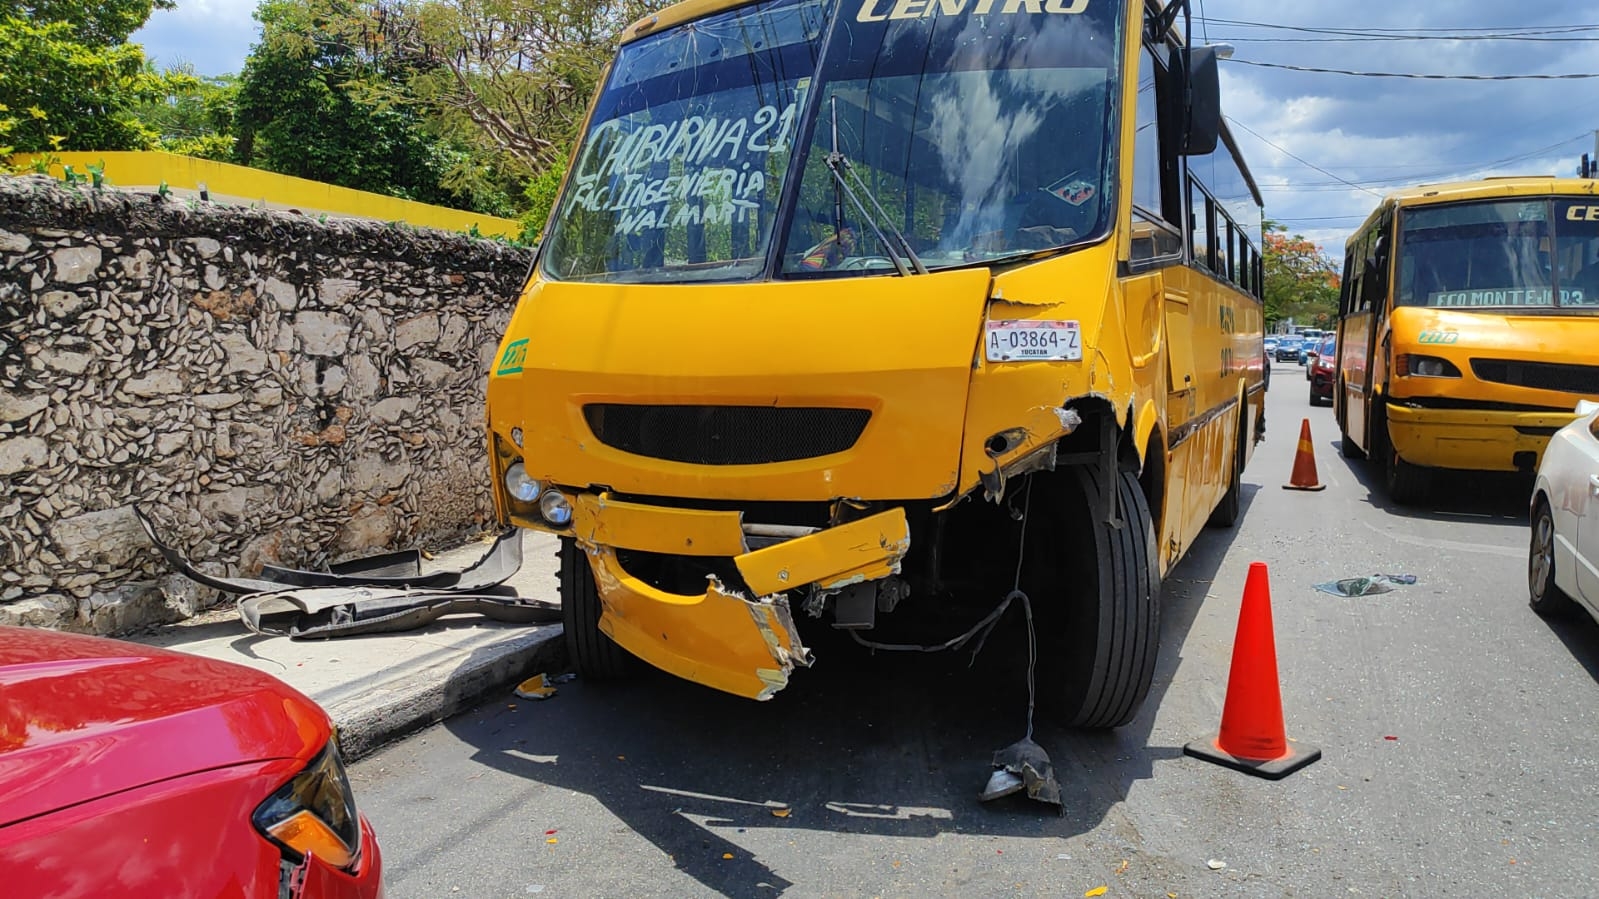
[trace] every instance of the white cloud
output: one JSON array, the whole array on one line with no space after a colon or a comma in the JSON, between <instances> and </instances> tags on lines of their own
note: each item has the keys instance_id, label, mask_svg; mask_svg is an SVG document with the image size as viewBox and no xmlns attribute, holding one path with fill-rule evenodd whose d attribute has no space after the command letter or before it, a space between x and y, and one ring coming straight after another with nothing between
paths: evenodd
<instances>
[{"instance_id":1,"label":"white cloud","mask_svg":"<svg viewBox=\"0 0 1599 899\"><path fill-rule=\"evenodd\" d=\"M155 11L144 27L133 34L130 40L143 45L147 56L163 67L189 62L201 75L216 75L239 72L252 44L259 38L259 25L251 18L257 4L252 0L178 0L177 9Z\"/></svg>"}]
</instances>

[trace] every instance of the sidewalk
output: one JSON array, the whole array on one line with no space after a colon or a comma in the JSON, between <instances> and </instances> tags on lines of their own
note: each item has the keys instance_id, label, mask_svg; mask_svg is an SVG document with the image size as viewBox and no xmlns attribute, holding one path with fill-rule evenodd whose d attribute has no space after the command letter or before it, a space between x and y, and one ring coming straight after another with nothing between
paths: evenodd
<instances>
[{"instance_id":1,"label":"sidewalk","mask_svg":"<svg viewBox=\"0 0 1599 899\"><path fill-rule=\"evenodd\" d=\"M357 758L390 741L474 705L486 694L505 688L536 672L560 670L567 663L560 625L511 625L472 616L449 617L412 632L303 641L255 634L246 629L233 607L125 639L249 666L274 675L319 703L335 721L346 758ZM548 534L523 532L523 566L507 583L525 597L556 599L557 540ZM489 548L488 543L475 543L442 553L424 565L424 571L467 566Z\"/></svg>"}]
</instances>

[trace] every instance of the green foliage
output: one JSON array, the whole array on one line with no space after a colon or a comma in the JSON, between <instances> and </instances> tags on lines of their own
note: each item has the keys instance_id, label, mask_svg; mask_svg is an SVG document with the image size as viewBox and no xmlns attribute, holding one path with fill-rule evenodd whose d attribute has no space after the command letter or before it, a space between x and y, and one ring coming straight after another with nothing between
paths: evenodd
<instances>
[{"instance_id":1,"label":"green foliage","mask_svg":"<svg viewBox=\"0 0 1599 899\"><path fill-rule=\"evenodd\" d=\"M511 211L509 191L482 172L450 178L450 172L470 169L466 149L435 134L424 115L425 109L405 92L409 71L396 61L367 53L343 31L337 11L318 0L266 0L255 13L263 27L262 40L250 54L240 79L235 107L236 161L268 170L423 202L500 213Z\"/></svg>"},{"instance_id":2,"label":"green foliage","mask_svg":"<svg viewBox=\"0 0 1599 899\"><path fill-rule=\"evenodd\" d=\"M144 25L154 9L174 9L175 0L0 0L0 17L43 23L70 23L74 25L75 40L88 48L106 48L125 43L130 35Z\"/></svg>"},{"instance_id":3,"label":"green foliage","mask_svg":"<svg viewBox=\"0 0 1599 899\"><path fill-rule=\"evenodd\" d=\"M561 184L569 164L566 153L562 152L556 156L551 164L528 181L524 193L528 206L520 218L521 230L520 241L528 245L536 245L542 240L542 234L558 196Z\"/></svg>"},{"instance_id":4,"label":"green foliage","mask_svg":"<svg viewBox=\"0 0 1599 899\"><path fill-rule=\"evenodd\" d=\"M168 67L159 77L163 93L158 97L152 97L138 107L137 115L157 136L159 149L177 154L225 162L233 161L236 140L232 134L234 111L238 90L237 76L206 77L197 75L191 65Z\"/></svg>"},{"instance_id":5,"label":"green foliage","mask_svg":"<svg viewBox=\"0 0 1599 899\"><path fill-rule=\"evenodd\" d=\"M6 139L18 152L43 152L47 150L146 150L155 144L155 134L139 120L137 106L161 92L160 77L147 71L142 47L128 44L104 44L104 35L96 32L93 41L80 37L78 26L66 21L25 20L17 17L14 5L12 14L0 18L0 103L9 109L13 118Z\"/></svg>"}]
</instances>

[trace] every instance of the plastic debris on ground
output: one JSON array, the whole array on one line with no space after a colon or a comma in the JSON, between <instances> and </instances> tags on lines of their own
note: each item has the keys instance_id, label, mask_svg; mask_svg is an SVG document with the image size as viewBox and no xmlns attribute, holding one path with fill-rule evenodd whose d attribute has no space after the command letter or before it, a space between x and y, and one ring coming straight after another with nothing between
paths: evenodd
<instances>
[{"instance_id":1,"label":"plastic debris on ground","mask_svg":"<svg viewBox=\"0 0 1599 899\"><path fill-rule=\"evenodd\" d=\"M1207 866L1212 870L1224 870L1227 866L1227 862L1215 859L1211 859L1207 862Z\"/></svg>"},{"instance_id":2,"label":"plastic debris on ground","mask_svg":"<svg viewBox=\"0 0 1599 899\"><path fill-rule=\"evenodd\" d=\"M1108 891L1108 886L1100 886L1086 891L1085 890L1084 897L1096 897L1105 895Z\"/></svg>"},{"instance_id":3,"label":"plastic debris on ground","mask_svg":"<svg viewBox=\"0 0 1599 899\"><path fill-rule=\"evenodd\" d=\"M556 695L557 691L555 687L549 683L549 679L543 674L538 674L520 683L515 690L515 695L521 698L531 700L546 700Z\"/></svg>"},{"instance_id":4,"label":"plastic debris on ground","mask_svg":"<svg viewBox=\"0 0 1599 899\"><path fill-rule=\"evenodd\" d=\"M1315 590L1332 595L1351 597L1356 597L1390 592L1394 586L1413 585L1418 581L1414 575L1402 574L1378 574L1373 576L1349 578L1314 585Z\"/></svg>"}]
</instances>

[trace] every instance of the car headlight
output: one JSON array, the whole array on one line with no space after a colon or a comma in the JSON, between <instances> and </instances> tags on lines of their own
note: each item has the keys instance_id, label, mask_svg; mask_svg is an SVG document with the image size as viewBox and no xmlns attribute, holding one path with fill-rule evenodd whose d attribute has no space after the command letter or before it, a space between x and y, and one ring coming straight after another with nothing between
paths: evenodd
<instances>
[{"instance_id":1,"label":"car headlight","mask_svg":"<svg viewBox=\"0 0 1599 899\"><path fill-rule=\"evenodd\" d=\"M572 507L567 498L558 491L552 490L544 494L540 502L540 512L543 518L550 524L556 527L564 527L572 521Z\"/></svg>"},{"instance_id":2,"label":"car headlight","mask_svg":"<svg viewBox=\"0 0 1599 899\"><path fill-rule=\"evenodd\" d=\"M510 465L505 471L504 480L509 495L516 500L530 503L538 499L543 489L541 484L527 474L524 464L519 461Z\"/></svg>"},{"instance_id":3,"label":"car headlight","mask_svg":"<svg viewBox=\"0 0 1599 899\"><path fill-rule=\"evenodd\" d=\"M348 779L335 743L331 739L320 754L303 770L260 805L252 815L252 822L259 831L278 846L296 863L311 855L339 868L349 868L358 860L360 845L360 824Z\"/></svg>"}]
</instances>

